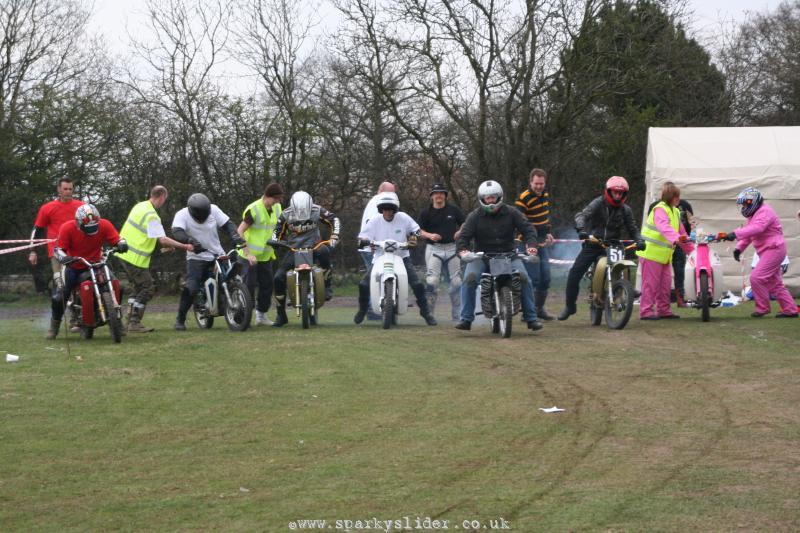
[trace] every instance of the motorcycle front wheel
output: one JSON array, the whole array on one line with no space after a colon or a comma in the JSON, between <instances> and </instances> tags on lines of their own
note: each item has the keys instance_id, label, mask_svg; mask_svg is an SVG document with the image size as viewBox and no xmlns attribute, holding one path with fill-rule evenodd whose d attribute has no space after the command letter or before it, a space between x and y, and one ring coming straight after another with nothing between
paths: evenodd
<instances>
[{"instance_id":1,"label":"motorcycle front wheel","mask_svg":"<svg viewBox=\"0 0 800 533\"><path fill-rule=\"evenodd\" d=\"M388 329L396 322L395 313L395 308L396 306L394 300L394 279L388 279L384 281L384 297L382 311L382 317L383 329Z\"/></svg>"},{"instance_id":2,"label":"motorcycle front wheel","mask_svg":"<svg viewBox=\"0 0 800 533\"><path fill-rule=\"evenodd\" d=\"M230 296L230 300L226 302L224 315L227 325L231 331L245 331L249 326L252 318L253 302L249 291L242 281L234 280L228 283L228 293Z\"/></svg>"},{"instance_id":3,"label":"motorcycle front wheel","mask_svg":"<svg viewBox=\"0 0 800 533\"><path fill-rule=\"evenodd\" d=\"M709 292L708 273L704 271L701 271L699 276L700 294L700 299L701 317L703 322L708 322L710 319L710 312L711 296Z\"/></svg>"},{"instance_id":4,"label":"motorcycle front wheel","mask_svg":"<svg viewBox=\"0 0 800 533\"><path fill-rule=\"evenodd\" d=\"M309 294L310 286L308 277L302 274L299 283L299 301L301 308L301 313L302 329L309 329L311 322L311 312L309 300Z\"/></svg>"},{"instance_id":5,"label":"motorcycle front wheel","mask_svg":"<svg viewBox=\"0 0 800 533\"><path fill-rule=\"evenodd\" d=\"M496 303L498 310L498 314L499 332L503 338L507 338L511 337L513 317L513 305L512 292L510 287L506 285L501 287L499 292L495 290L495 297L500 299Z\"/></svg>"},{"instance_id":6,"label":"motorcycle front wheel","mask_svg":"<svg viewBox=\"0 0 800 533\"><path fill-rule=\"evenodd\" d=\"M612 282L612 299L605 301L605 307L606 323L610 329L623 329L627 324L633 311L634 291L632 284L626 279L619 279Z\"/></svg>"},{"instance_id":7,"label":"motorcycle front wheel","mask_svg":"<svg viewBox=\"0 0 800 533\"><path fill-rule=\"evenodd\" d=\"M110 292L105 292L101 294L102 304L104 308L111 334L112 339L114 343L121 343L122 337L122 321L117 309L114 307L112 297Z\"/></svg>"}]
</instances>

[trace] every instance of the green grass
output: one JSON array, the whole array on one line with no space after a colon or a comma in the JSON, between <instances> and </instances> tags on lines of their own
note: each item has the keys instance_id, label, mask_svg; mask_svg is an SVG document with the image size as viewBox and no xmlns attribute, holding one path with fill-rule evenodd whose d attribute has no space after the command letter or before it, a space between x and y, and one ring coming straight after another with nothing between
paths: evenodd
<instances>
[{"instance_id":1,"label":"green grass","mask_svg":"<svg viewBox=\"0 0 800 533\"><path fill-rule=\"evenodd\" d=\"M544 331L531 335L517 321L512 339L499 339L477 323L471 332L457 332L444 320L449 310L442 304L439 328L425 327L413 308L398 328L383 332L375 321L356 328L351 322L354 309L323 307L320 328L303 332L294 316L286 328L255 328L242 334L230 333L220 318L211 331L172 332L173 312L147 314L145 322L158 328L154 334L127 337L115 346L104 329L92 341L66 340L44 341L47 316L0 320L0 349L22 356L20 363L0 365L0 529L7 530L236 530L287 531L290 520L428 517L449 520L451 531L464 520L506 519L514 531L635 530L797 530L800 526L800 411L800 321L748 318L751 306L712 311L712 323L703 324L695 310L681 310L683 320L631 324L622 332L590 327L584 307L566 323L548 323ZM556 405L568 411L547 415L537 409Z\"/></svg>"}]
</instances>

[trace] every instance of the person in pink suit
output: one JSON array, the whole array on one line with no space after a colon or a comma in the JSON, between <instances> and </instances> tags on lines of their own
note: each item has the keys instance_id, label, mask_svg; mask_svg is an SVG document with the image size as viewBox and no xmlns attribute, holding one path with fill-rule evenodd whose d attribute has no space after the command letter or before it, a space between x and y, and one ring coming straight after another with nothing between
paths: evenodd
<instances>
[{"instance_id":1,"label":"person in pink suit","mask_svg":"<svg viewBox=\"0 0 800 533\"><path fill-rule=\"evenodd\" d=\"M756 188L748 187L737 196L737 205L741 205L741 213L748 220L743 227L727 234L726 240L738 240L733 255L735 260L740 261L741 253L752 243L761 259L751 273L750 280L755 302L755 310L750 316L758 318L770 313L770 294L773 294L781 307L781 311L775 318L797 318L798 308L794 300L782 281L781 263L786 255L787 250L779 218L771 207L763 201L761 193Z\"/></svg>"},{"instance_id":2,"label":"person in pink suit","mask_svg":"<svg viewBox=\"0 0 800 533\"><path fill-rule=\"evenodd\" d=\"M672 256L676 246L681 246L686 253L693 251L694 247L688 240L678 207L680 200L680 189L671 182L666 182L662 188L660 202L653 207L642 230L641 234L646 243L645 249L636 253L640 257L639 266L641 270L642 286L640 298L640 320L676 319L681 317L671 312L670 299L672 280Z\"/></svg>"}]
</instances>

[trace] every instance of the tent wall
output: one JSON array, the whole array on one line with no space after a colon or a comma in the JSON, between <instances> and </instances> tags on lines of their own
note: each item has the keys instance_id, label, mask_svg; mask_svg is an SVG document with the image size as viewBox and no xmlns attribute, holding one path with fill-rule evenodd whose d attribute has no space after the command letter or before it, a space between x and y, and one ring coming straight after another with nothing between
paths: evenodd
<instances>
[{"instance_id":1,"label":"tent wall","mask_svg":"<svg viewBox=\"0 0 800 533\"><path fill-rule=\"evenodd\" d=\"M762 128L650 128L649 133L645 181L646 189L645 209L653 201L659 198L662 185L669 180L681 188L681 197L691 204L701 227L708 233L733 230L745 223L735 202L737 194L748 185L758 188L780 217L791 263L784 281L795 297L800 296L800 222L796 216L800 207L800 127L766 127ZM751 247L744 254L742 264L732 260L733 243L720 243L712 245L722 258L726 284L729 290L739 293L750 271Z\"/></svg>"}]
</instances>

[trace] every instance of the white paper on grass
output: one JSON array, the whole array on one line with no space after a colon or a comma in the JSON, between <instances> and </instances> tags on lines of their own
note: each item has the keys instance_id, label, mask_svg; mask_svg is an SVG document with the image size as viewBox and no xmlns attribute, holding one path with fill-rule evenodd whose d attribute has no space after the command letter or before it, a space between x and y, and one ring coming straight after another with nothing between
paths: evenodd
<instances>
[{"instance_id":1,"label":"white paper on grass","mask_svg":"<svg viewBox=\"0 0 800 533\"><path fill-rule=\"evenodd\" d=\"M19 356L13 354L7 353L6 356L6 362L12 363L14 362L18 362L19 360Z\"/></svg>"},{"instance_id":2,"label":"white paper on grass","mask_svg":"<svg viewBox=\"0 0 800 533\"><path fill-rule=\"evenodd\" d=\"M565 409L554 406L552 407L548 408L539 408L539 410L545 413L550 413L563 412L566 410Z\"/></svg>"}]
</instances>

